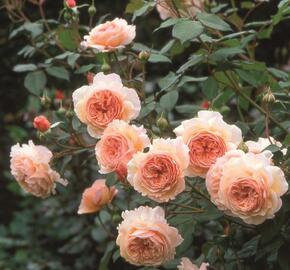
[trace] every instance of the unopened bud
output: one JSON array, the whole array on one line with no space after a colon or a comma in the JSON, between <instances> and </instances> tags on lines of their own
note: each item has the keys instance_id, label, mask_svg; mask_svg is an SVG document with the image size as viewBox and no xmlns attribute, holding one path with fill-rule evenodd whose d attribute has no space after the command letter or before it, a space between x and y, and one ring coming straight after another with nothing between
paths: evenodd
<instances>
[{"instance_id":1,"label":"unopened bud","mask_svg":"<svg viewBox=\"0 0 290 270\"><path fill-rule=\"evenodd\" d=\"M162 116L157 120L157 126L158 126L160 130L166 130L169 125L167 119Z\"/></svg>"},{"instance_id":2,"label":"unopened bud","mask_svg":"<svg viewBox=\"0 0 290 270\"><path fill-rule=\"evenodd\" d=\"M74 111L72 110L67 110L65 114L65 116L69 119L71 119L74 115Z\"/></svg>"},{"instance_id":3,"label":"unopened bud","mask_svg":"<svg viewBox=\"0 0 290 270\"><path fill-rule=\"evenodd\" d=\"M141 51L138 56L139 59L143 62L147 62L150 56L150 53L146 51Z\"/></svg>"},{"instance_id":4,"label":"unopened bud","mask_svg":"<svg viewBox=\"0 0 290 270\"><path fill-rule=\"evenodd\" d=\"M270 88L265 95L263 97L263 101L267 103L274 103L276 101L275 97L271 91Z\"/></svg>"},{"instance_id":5,"label":"unopened bud","mask_svg":"<svg viewBox=\"0 0 290 270\"><path fill-rule=\"evenodd\" d=\"M65 108L61 106L56 113L58 114L56 115L62 116L66 114L66 109Z\"/></svg>"},{"instance_id":6,"label":"unopened bud","mask_svg":"<svg viewBox=\"0 0 290 270\"><path fill-rule=\"evenodd\" d=\"M107 63L105 61L101 67L101 71L106 73L107 71L108 73L111 69L110 65Z\"/></svg>"},{"instance_id":7,"label":"unopened bud","mask_svg":"<svg viewBox=\"0 0 290 270\"><path fill-rule=\"evenodd\" d=\"M94 16L95 15L97 11L95 6L91 5L88 9L88 12L90 16Z\"/></svg>"},{"instance_id":8,"label":"unopened bud","mask_svg":"<svg viewBox=\"0 0 290 270\"><path fill-rule=\"evenodd\" d=\"M248 153L249 149L247 145L245 144L247 143L241 142L238 147L238 149L244 151L242 152Z\"/></svg>"},{"instance_id":9,"label":"unopened bud","mask_svg":"<svg viewBox=\"0 0 290 270\"><path fill-rule=\"evenodd\" d=\"M43 95L40 99L41 105L45 108L49 108L51 105L51 100L47 95Z\"/></svg>"},{"instance_id":10,"label":"unopened bud","mask_svg":"<svg viewBox=\"0 0 290 270\"><path fill-rule=\"evenodd\" d=\"M41 115L36 117L35 116L33 123L34 128L35 128L42 133L43 133L49 130L51 125L51 124L45 116Z\"/></svg>"}]
</instances>

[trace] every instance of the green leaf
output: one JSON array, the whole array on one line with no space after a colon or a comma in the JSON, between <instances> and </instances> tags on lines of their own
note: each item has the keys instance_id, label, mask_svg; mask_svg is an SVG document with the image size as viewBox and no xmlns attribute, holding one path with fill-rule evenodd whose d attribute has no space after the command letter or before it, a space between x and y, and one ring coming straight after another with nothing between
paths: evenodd
<instances>
[{"instance_id":1,"label":"green leaf","mask_svg":"<svg viewBox=\"0 0 290 270\"><path fill-rule=\"evenodd\" d=\"M37 22L32 23L28 22L27 21L24 25L24 30L29 31L33 39L34 38L35 38L40 35L43 31L43 25Z\"/></svg>"},{"instance_id":2,"label":"green leaf","mask_svg":"<svg viewBox=\"0 0 290 270\"><path fill-rule=\"evenodd\" d=\"M236 56L234 55L243 54L244 52L244 50L238 47L235 47L231 48L223 48L216 51L210 56L210 60L218 62L220 61L224 61L229 60L227 59Z\"/></svg>"},{"instance_id":3,"label":"green leaf","mask_svg":"<svg viewBox=\"0 0 290 270\"><path fill-rule=\"evenodd\" d=\"M177 73L181 73L185 71L189 68L198 64L203 60L203 55L192 55L187 62L180 67L177 71Z\"/></svg>"},{"instance_id":4,"label":"green leaf","mask_svg":"<svg viewBox=\"0 0 290 270\"><path fill-rule=\"evenodd\" d=\"M92 64L88 64L88 65L81 66L80 68L75 71L75 74L82 74L87 72L94 68L96 65Z\"/></svg>"},{"instance_id":5,"label":"green leaf","mask_svg":"<svg viewBox=\"0 0 290 270\"><path fill-rule=\"evenodd\" d=\"M69 72L63 67L48 67L46 70L47 73L52 76L60 79L69 80Z\"/></svg>"},{"instance_id":6,"label":"green leaf","mask_svg":"<svg viewBox=\"0 0 290 270\"><path fill-rule=\"evenodd\" d=\"M281 70L279 70L275 68L267 68L270 73L274 76L279 79L281 79L285 81L288 81L289 79L289 77L287 73Z\"/></svg>"},{"instance_id":7,"label":"green leaf","mask_svg":"<svg viewBox=\"0 0 290 270\"><path fill-rule=\"evenodd\" d=\"M114 249L115 247L115 242L110 242L107 246L106 250L102 258L101 259L100 264L98 270L107 270L109 269L108 266L110 260Z\"/></svg>"},{"instance_id":8,"label":"green leaf","mask_svg":"<svg viewBox=\"0 0 290 270\"><path fill-rule=\"evenodd\" d=\"M116 184L118 180L116 173L112 172L112 173L107 174L106 179L106 183L108 186L112 186Z\"/></svg>"},{"instance_id":9,"label":"green leaf","mask_svg":"<svg viewBox=\"0 0 290 270\"><path fill-rule=\"evenodd\" d=\"M161 54L152 53L151 55L150 53L150 57L148 61L151 63L155 63L164 62L171 63L170 57L169 59L168 57Z\"/></svg>"},{"instance_id":10,"label":"green leaf","mask_svg":"<svg viewBox=\"0 0 290 270\"><path fill-rule=\"evenodd\" d=\"M167 93L160 98L160 106L164 109L168 111L171 111L174 107L176 104L178 100L179 95L178 91L172 91Z\"/></svg>"},{"instance_id":11,"label":"green leaf","mask_svg":"<svg viewBox=\"0 0 290 270\"><path fill-rule=\"evenodd\" d=\"M174 37L178 39L183 43L187 41L189 41L199 36L204 30L202 24L196 21L181 19L174 25L172 32L173 37Z\"/></svg>"},{"instance_id":12,"label":"green leaf","mask_svg":"<svg viewBox=\"0 0 290 270\"><path fill-rule=\"evenodd\" d=\"M141 8L142 8L143 4L144 6L144 1L142 0L129 0L131 1L127 4L126 8L125 13L133 13L137 10Z\"/></svg>"},{"instance_id":13,"label":"green leaf","mask_svg":"<svg viewBox=\"0 0 290 270\"><path fill-rule=\"evenodd\" d=\"M179 78L180 78L180 75L175 75L175 73L171 72L164 77L159 80L158 85L160 87L161 91L163 91L169 89L177 83Z\"/></svg>"},{"instance_id":14,"label":"green leaf","mask_svg":"<svg viewBox=\"0 0 290 270\"><path fill-rule=\"evenodd\" d=\"M154 30L154 32L155 32L161 29L170 27L171 26L176 24L176 23L180 20L175 18L171 18L161 23L159 27Z\"/></svg>"},{"instance_id":15,"label":"green leaf","mask_svg":"<svg viewBox=\"0 0 290 270\"><path fill-rule=\"evenodd\" d=\"M62 26L60 26L57 31L57 35L60 43L64 49L71 51L75 51L79 46L81 39L78 30L75 28L65 28Z\"/></svg>"},{"instance_id":16,"label":"green leaf","mask_svg":"<svg viewBox=\"0 0 290 270\"><path fill-rule=\"evenodd\" d=\"M77 60L80 56L80 54L74 53L70 54L67 58L67 63L72 67L74 66Z\"/></svg>"},{"instance_id":17,"label":"green leaf","mask_svg":"<svg viewBox=\"0 0 290 270\"><path fill-rule=\"evenodd\" d=\"M212 77L209 77L203 84L202 91L205 96L210 100L214 99L218 94L218 84L216 80Z\"/></svg>"},{"instance_id":18,"label":"green leaf","mask_svg":"<svg viewBox=\"0 0 290 270\"><path fill-rule=\"evenodd\" d=\"M28 91L35 95L39 96L42 93L47 81L47 79L45 73L42 71L35 71L27 74L24 81L24 85Z\"/></svg>"},{"instance_id":19,"label":"green leaf","mask_svg":"<svg viewBox=\"0 0 290 270\"><path fill-rule=\"evenodd\" d=\"M149 2L147 3L140 8L135 11L133 16L132 21L133 21L138 17L143 15L149 12L155 5L155 3L153 2Z\"/></svg>"},{"instance_id":20,"label":"green leaf","mask_svg":"<svg viewBox=\"0 0 290 270\"><path fill-rule=\"evenodd\" d=\"M141 109L140 113L138 118L141 119L145 117L151 113L151 112L155 110L156 106L156 102L151 102L147 104L142 106Z\"/></svg>"},{"instance_id":21,"label":"green leaf","mask_svg":"<svg viewBox=\"0 0 290 270\"><path fill-rule=\"evenodd\" d=\"M231 31L231 27L218 16L213 14L203 13L198 13L197 15L197 19L204 25L207 27L218 30L223 31Z\"/></svg>"},{"instance_id":22,"label":"green leaf","mask_svg":"<svg viewBox=\"0 0 290 270\"><path fill-rule=\"evenodd\" d=\"M20 65L16 65L13 69L14 72L20 72L35 71L37 68L37 66L33 64L18 64Z\"/></svg>"}]
</instances>

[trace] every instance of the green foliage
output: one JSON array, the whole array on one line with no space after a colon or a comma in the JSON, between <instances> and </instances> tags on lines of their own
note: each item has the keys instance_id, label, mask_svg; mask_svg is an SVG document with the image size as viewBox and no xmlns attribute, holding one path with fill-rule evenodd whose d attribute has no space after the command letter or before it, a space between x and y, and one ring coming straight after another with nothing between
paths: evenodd
<instances>
[{"instance_id":1,"label":"green foliage","mask_svg":"<svg viewBox=\"0 0 290 270\"><path fill-rule=\"evenodd\" d=\"M283 146L270 145L267 149L273 153L273 162L284 170L285 175L289 178L290 168L290 123L289 119L290 99L289 95L290 81L289 67L282 70L279 63L267 58L268 51L263 47L289 18L290 10L289 1L258 3L250 1L207 1L204 11L192 18L182 13L161 23L155 10L156 1L130 0L126 8L118 11L119 16L125 11L128 21L133 20L137 28L137 41L118 52L116 57L111 53L103 53L80 48L81 39L89 30L86 9L78 8L70 9L64 8L54 14L53 20L44 21L42 17L14 25L9 37L11 41L24 38L24 42L14 50L20 59L13 69L16 74L25 74L24 84L30 99L22 110L29 119L22 128L17 123L7 125L5 129L12 142L25 141L31 137L33 115L46 114L54 124L49 132L38 137L39 144L47 145L54 153L53 165L63 177L69 179L69 185L65 188L57 186L57 195L45 200L30 197L21 190L9 174L9 168L5 169L6 189L10 199L17 202L17 206L0 227L0 269L52 269L97 269L101 270L118 269L140 269L145 270L176 269L181 257L189 257L199 264L204 261L208 261L213 269L266 269L285 270L290 268L290 262L287 250L290 239L290 198L288 193L283 198L283 206L274 219L257 226L251 226L218 210L209 200L204 181L198 178L187 178L186 191L172 202L164 203L169 224L176 227L185 240L177 250L176 259L160 268L130 266L120 256L119 250L115 243L116 229L121 220L121 211L143 205L156 206L155 202L138 194L129 186L120 182L115 173L100 175L94 152L96 140L89 137L85 126L72 113L72 91L85 84L87 72L102 72L105 63L110 71L120 74L126 86L137 90L142 101L142 109L135 123L144 125L150 137L172 137L172 131L181 121L195 116L204 101L208 101L210 108L222 113L227 122L237 124L242 130L246 140L270 135L283 142ZM118 197L96 214L78 216L77 211L82 192L97 178L105 178L107 186L116 186L119 190ZM96 3L97 11L103 7L109 13L116 1ZM91 19L94 24L102 23L108 16L99 13ZM159 128L157 122L161 115L170 123L164 130ZM56 89L61 89L66 98L61 102L55 96ZM143 51L149 54L148 61L140 61L138 54ZM276 102L265 102L265 96L270 91ZM263 14L262 8L269 8L272 12ZM193 212L192 207L204 209L200 212ZM279 54L278 48L272 55ZM285 147L289 152L283 153Z\"/></svg>"}]
</instances>

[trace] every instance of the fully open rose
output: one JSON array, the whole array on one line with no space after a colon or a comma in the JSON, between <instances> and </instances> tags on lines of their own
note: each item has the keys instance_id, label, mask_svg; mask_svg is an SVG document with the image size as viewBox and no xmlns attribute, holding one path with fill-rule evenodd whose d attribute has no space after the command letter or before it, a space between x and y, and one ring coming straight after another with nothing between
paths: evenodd
<instances>
[{"instance_id":1,"label":"fully open rose","mask_svg":"<svg viewBox=\"0 0 290 270\"><path fill-rule=\"evenodd\" d=\"M203 10L204 6L204 0L180 0L180 7L177 11L173 4L171 0L156 0L156 7L162 20L166 20L168 18L178 18L179 16L193 18L196 16L197 12L201 12Z\"/></svg>"},{"instance_id":2,"label":"fully open rose","mask_svg":"<svg viewBox=\"0 0 290 270\"><path fill-rule=\"evenodd\" d=\"M12 146L10 156L10 166L12 174L23 189L37 197L45 198L55 193L56 182L66 185L68 181L61 179L59 174L55 171L51 169L49 163L52 157L51 151L47 148L43 146L36 145L31 141L28 142L30 143L21 145L17 144Z\"/></svg>"},{"instance_id":3,"label":"fully open rose","mask_svg":"<svg viewBox=\"0 0 290 270\"><path fill-rule=\"evenodd\" d=\"M206 174L211 165L214 164L217 158L223 156L228 151L232 149L236 149L242 140L241 130L236 126L225 123L221 114L217 112L209 111L199 111L197 117L182 122L181 125L174 130L177 136L181 136L184 142L188 145L189 149L190 163L188 169L188 175L195 176L205 177Z\"/></svg>"},{"instance_id":4,"label":"fully open rose","mask_svg":"<svg viewBox=\"0 0 290 270\"><path fill-rule=\"evenodd\" d=\"M188 151L188 147L183 142L181 138L175 139L155 139L148 152L144 154L140 152L134 155L132 160L128 163L128 181L133 186L136 191L140 192L143 196L147 196L153 200L160 202L165 202L175 198L180 193L185 189L184 171L187 167L189 162Z\"/></svg>"},{"instance_id":5,"label":"fully open rose","mask_svg":"<svg viewBox=\"0 0 290 270\"><path fill-rule=\"evenodd\" d=\"M132 264L140 266L158 266L173 259L175 255L175 250L178 245L180 245L183 240L176 228L169 226L165 218L165 214L162 208L160 207L151 208L147 206L142 206L134 210L128 211L128 210L122 213L123 221L118 227L118 236L116 242L120 249L121 256L127 261Z\"/></svg>"},{"instance_id":6,"label":"fully open rose","mask_svg":"<svg viewBox=\"0 0 290 270\"><path fill-rule=\"evenodd\" d=\"M274 218L275 213L279 210L282 205L282 201L280 197L288 191L288 184L285 178L284 174L280 168L272 165L271 160L272 155L268 150L260 154L247 153L231 151L225 157L219 158L209 171L206 177L207 187L213 201L221 210L225 210L227 214L242 218L246 223L258 225L262 223L267 219Z\"/></svg>"},{"instance_id":7,"label":"fully open rose","mask_svg":"<svg viewBox=\"0 0 290 270\"><path fill-rule=\"evenodd\" d=\"M92 186L86 189L83 193L81 202L78 210L78 214L82 214L93 213L99 211L102 207L111 202L117 193L117 191L115 187L107 187L105 181L105 179L99 179L94 182Z\"/></svg>"},{"instance_id":8,"label":"fully open rose","mask_svg":"<svg viewBox=\"0 0 290 270\"><path fill-rule=\"evenodd\" d=\"M88 132L93 137L100 137L107 125L115 119L123 120L127 122L137 117L141 108L139 97L134 89L123 86L122 82L118 74L112 74L106 75L103 73L97 73L95 76L92 84L84 86L74 91L73 96L74 109L79 119L88 126Z\"/></svg>"},{"instance_id":9,"label":"fully open rose","mask_svg":"<svg viewBox=\"0 0 290 270\"><path fill-rule=\"evenodd\" d=\"M136 34L135 26L129 25L124 19L116 18L112 21L108 21L93 28L89 33L89 35L84 36L84 40L81 44L85 47L91 47L103 52L116 50L117 49L122 48L126 45L130 44L133 40L135 38Z\"/></svg>"},{"instance_id":10,"label":"fully open rose","mask_svg":"<svg viewBox=\"0 0 290 270\"><path fill-rule=\"evenodd\" d=\"M115 120L106 127L100 141L96 144L96 155L100 169L100 173L105 174L115 171L118 175L120 179L124 179L127 175L127 165L130 160L135 153L141 151L150 144L150 141L143 126L138 127L134 125L130 125L124 121L119 120Z\"/></svg>"},{"instance_id":11,"label":"fully open rose","mask_svg":"<svg viewBox=\"0 0 290 270\"><path fill-rule=\"evenodd\" d=\"M199 267L196 265L192 264L192 263L188 258L184 257L181 260L181 262L179 266L178 265L178 270L207 270L207 266L209 266L209 264L207 263L202 263L200 267Z\"/></svg>"}]
</instances>

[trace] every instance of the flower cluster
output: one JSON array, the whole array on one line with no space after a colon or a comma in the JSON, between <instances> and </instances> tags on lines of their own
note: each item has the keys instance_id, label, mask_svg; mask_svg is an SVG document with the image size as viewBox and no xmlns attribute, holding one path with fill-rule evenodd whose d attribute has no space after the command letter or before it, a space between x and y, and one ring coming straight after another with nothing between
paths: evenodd
<instances>
[{"instance_id":1,"label":"flower cluster","mask_svg":"<svg viewBox=\"0 0 290 270\"><path fill-rule=\"evenodd\" d=\"M183 121L173 130L174 138L155 138L150 140L144 127L130 122L137 119L141 109L141 102L135 89L127 87L120 77L116 73L105 74L101 72L95 75L89 74L88 84L75 90L72 95L75 114L82 123L86 125L89 135L96 139L95 153L100 173L105 174L115 172L122 184L129 185L142 195L158 203L165 203L173 200L185 190L187 177L196 177L203 178L211 200L217 207L228 215L241 218L245 223L257 225L273 217L282 205L281 196L287 192L288 185L282 170L273 164L271 152L263 150L272 142L279 146L281 145L272 138L266 139L260 138L257 142L249 141L244 144L248 147L248 154L238 149L243 140L242 132L237 126L226 123L219 112L204 110L199 111L196 117ZM122 212L123 221L119 224L117 242L122 257L130 263L139 266L158 266L173 259L176 252L176 248L183 240L177 229L169 225L166 219L164 210L160 207L151 208L147 206L141 206L134 210ZM24 189L36 196L44 198L55 192L55 182L67 183L48 165L53 155L47 148L29 143L29 145L14 145L11 151L11 172ZM82 45L104 52L111 52L122 48L132 42L135 36L135 26L130 25L124 20L118 18L95 27L85 38ZM117 194L117 188L107 186L105 180L101 179L94 182L92 186L86 189L83 193L78 213L81 214L97 212L104 206L110 203ZM188 13L191 18L203 8L203 1L181 1ZM158 1L157 8L162 18L175 17L170 12L169 1ZM33 125L41 131L49 130L50 124L44 117L38 117ZM199 269L186 258L183 258L178 269L183 270ZM204 263L198 268L202 270L209 265Z\"/></svg>"}]
</instances>

